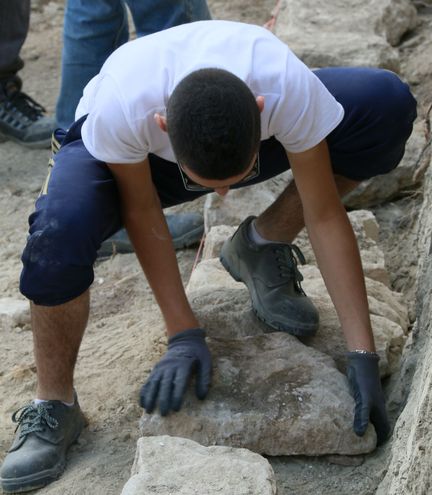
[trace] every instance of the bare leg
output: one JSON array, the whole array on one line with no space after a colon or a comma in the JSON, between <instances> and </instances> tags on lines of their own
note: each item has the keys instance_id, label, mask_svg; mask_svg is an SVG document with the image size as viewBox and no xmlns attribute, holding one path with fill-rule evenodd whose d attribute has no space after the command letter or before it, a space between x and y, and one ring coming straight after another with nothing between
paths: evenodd
<instances>
[{"instance_id":1,"label":"bare leg","mask_svg":"<svg viewBox=\"0 0 432 495\"><path fill-rule=\"evenodd\" d=\"M257 219L256 224L257 231L266 239L276 241L291 243L295 238L304 226L304 221L301 201L294 181L292 181L276 200L273 204L268 207ZM335 175L335 181L341 198L356 187L359 183L341 176Z\"/></svg>"},{"instance_id":2,"label":"bare leg","mask_svg":"<svg viewBox=\"0 0 432 495\"><path fill-rule=\"evenodd\" d=\"M73 402L73 373L82 337L88 320L89 310L89 290L73 300L61 305L49 307L31 304L31 316L33 332L34 350L38 378L37 399L54 400L61 400L67 402Z\"/></svg>"}]
</instances>

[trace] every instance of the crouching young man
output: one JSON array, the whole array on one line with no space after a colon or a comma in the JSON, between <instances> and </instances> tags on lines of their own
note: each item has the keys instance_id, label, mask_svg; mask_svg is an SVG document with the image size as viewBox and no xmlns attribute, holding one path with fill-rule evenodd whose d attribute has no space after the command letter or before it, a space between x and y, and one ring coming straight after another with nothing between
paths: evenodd
<instances>
[{"instance_id":1,"label":"crouching young man","mask_svg":"<svg viewBox=\"0 0 432 495\"><path fill-rule=\"evenodd\" d=\"M273 328L296 335L312 335L318 328L318 312L302 290L291 243L305 224L321 271L337 311L348 348L348 374L356 404L354 431L361 436L371 419L381 443L390 432L380 382L363 274L356 240L340 198L361 181L394 169L401 159L416 116L416 104L407 87L396 75L386 70L359 68L329 68L311 71L278 39L262 27L223 21L205 21L174 28L130 42L117 50L86 88L77 111L78 119L64 138L45 191L30 218L30 234L23 255L21 290L31 301L34 345L38 382L35 398L14 421L20 423L15 440L2 466L1 481L5 491L26 490L47 484L61 474L65 465L65 452L81 433L83 419L73 385L74 366L89 313L89 288L93 280L93 266L100 243L124 225L162 312L168 336L168 349L139 393L142 406L150 413L158 406L162 415L180 409L190 374L196 371L196 393L202 400L208 392L211 376L211 359L204 333L185 296L162 208L194 199L211 191L225 196L231 188L243 187L264 181L291 168L295 180L266 211L246 220L223 248L221 260L230 273L248 285L255 312Z\"/></svg>"}]
</instances>

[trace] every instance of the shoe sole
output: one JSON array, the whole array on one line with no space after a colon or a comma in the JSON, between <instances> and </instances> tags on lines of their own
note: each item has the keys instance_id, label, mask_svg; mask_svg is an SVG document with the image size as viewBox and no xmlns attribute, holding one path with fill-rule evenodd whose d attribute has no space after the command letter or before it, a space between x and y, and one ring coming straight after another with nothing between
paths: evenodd
<instances>
[{"instance_id":1,"label":"shoe sole","mask_svg":"<svg viewBox=\"0 0 432 495\"><path fill-rule=\"evenodd\" d=\"M52 468L35 474L13 479L0 479L3 492L8 493L23 493L41 488L51 483L59 478L64 472L66 464L64 459Z\"/></svg>"},{"instance_id":2,"label":"shoe sole","mask_svg":"<svg viewBox=\"0 0 432 495\"><path fill-rule=\"evenodd\" d=\"M299 327L298 322L287 323L289 324L284 325L267 317L260 309L255 306L255 301L259 301L253 282L249 284L244 280L233 270L228 261L222 253L220 256L220 261L223 266L235 281L244 283L250 292L253 312L263 322L272 328L276 330L285 332L297 337L310 337L315 335L318 329L316 325L303 326Z\"/></svg>"},{"instance_id":3,"label":"shoe sole","mask_svg":"<svg viewBox=\"0 0 432 495\"><path fill-rule=\"evenodd\" d=\"M0 143L2 142L11 141L30 149L49 149L50 147L51 141L51 137L47 139L42 140L33 142L27 142L20 140L14 136L6 135L1 132L0 133Z\"/></svg>"},{"instance_id":4,"label":"shoe sole","mask_svg":"<svg viewBox=\"0 0 432 495\"><path fill-rule=\"evenodd\" d=\"M6 479L0 478L0 484L4 493L22 493L34 490L39 489L57 480L62 475L65 470L66 464L66 453L71 446L77 443L79 437L83 429L88 423L84 415L82 415L82 425L74 439L67 448L63 459L62 459L53 467L47 470L30 475L18 478L12 478Z\"/></svg>"}]
</instances>

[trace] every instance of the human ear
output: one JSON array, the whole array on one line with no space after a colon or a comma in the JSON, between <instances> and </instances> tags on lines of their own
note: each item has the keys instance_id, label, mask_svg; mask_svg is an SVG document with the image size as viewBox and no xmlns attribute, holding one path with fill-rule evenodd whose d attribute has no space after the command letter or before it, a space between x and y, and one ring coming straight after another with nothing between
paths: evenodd
<instances>
[{"instance_id":1,"label":"human ear","mask_svg":"<svg viewBox=\"0 0 432 495\"><path fill-rule=\"evenodd\" d=\"M263 111L264 107L264 96L258 96L256 99L257 104L260 114Z\"/></svg>"},{"instance_id":2,"label":"human ear","mask_svg":"<svg viewBox=\"0 0 432 495\"><path fill-rule=\"evenodd\" d=\"M161 130L165 132L167 132L167 124L166 117L165 117L158 113L155 113L154 115L154 119L156 123Z\"/></svg>"}]
</instances>

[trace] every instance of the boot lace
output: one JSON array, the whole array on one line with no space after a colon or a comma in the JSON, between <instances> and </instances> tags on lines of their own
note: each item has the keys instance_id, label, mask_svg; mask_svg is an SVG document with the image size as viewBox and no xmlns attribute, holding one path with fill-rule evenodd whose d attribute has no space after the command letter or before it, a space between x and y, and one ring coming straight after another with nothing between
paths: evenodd
<instances>
[{"instance_id":1,"label":"boot lace","mask_svg":"<svg viewBox=\"0 0 432 495\"><path fill-rule=\"evenodd\" d=\"M17 90L11 94L8 98L4 100L3 108L0 111L0 118L6 122L16 127L23 128L27 126L41 118L45 112L45 108L38 103L25 93Z\"/></svg>"},{"instance_id":2,"label":"boot lace","mask_svg":"<svg viewBox=\"0 0 432 495\"><path fill-rule=\"evenodd\" d=\"M58 426L58 421L49 414L49 410L53 408L53 405L42 403L37 405L31 404L18 409L12 416L12 421L17 424L15 431L16 432L21 425L20 438L24 437L31 433L43 431L47 427L55 430Z\"/></svg>"},{"instance_id":3,"label":"boot lace","mask_svg":"<svg viewBox=\"0 0 432 495\"><path fill-rule=\"evenodd\" d=\"M298 262L303 265L306 263L305 257L298 246L291 244L284 244L273 249L273 250L276 255L276 260L278 263L278 267L280 271L280 276L283 278L294 278L295 285L299 292L305 295L300 283L304 279L301 273L298 269Z\"/></svg>"}]
</instances>

